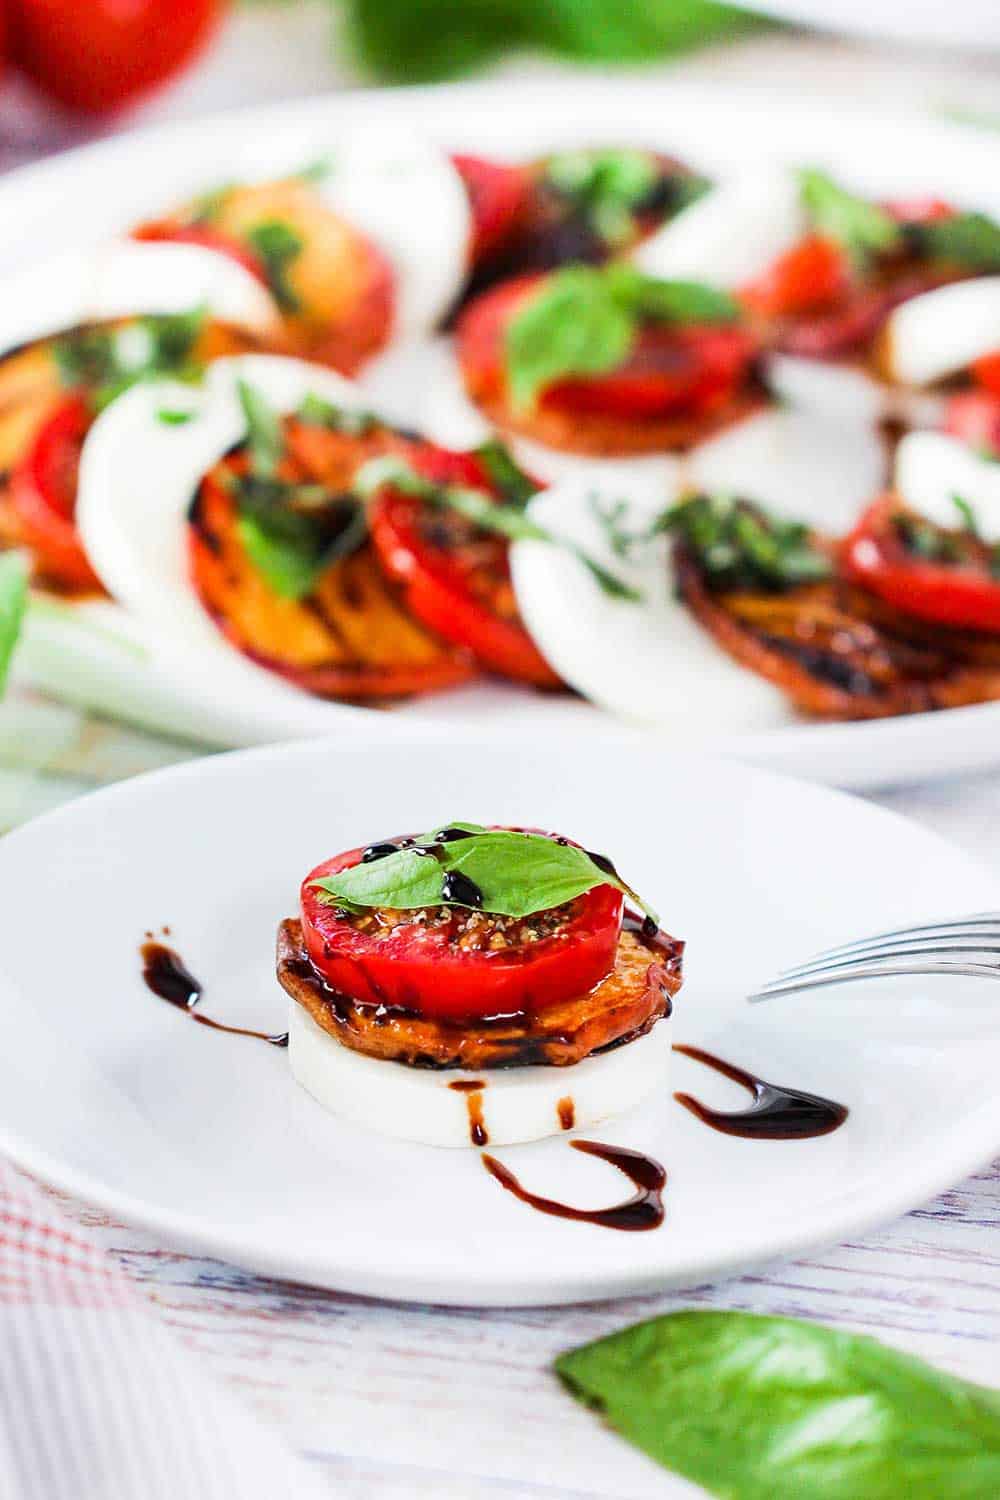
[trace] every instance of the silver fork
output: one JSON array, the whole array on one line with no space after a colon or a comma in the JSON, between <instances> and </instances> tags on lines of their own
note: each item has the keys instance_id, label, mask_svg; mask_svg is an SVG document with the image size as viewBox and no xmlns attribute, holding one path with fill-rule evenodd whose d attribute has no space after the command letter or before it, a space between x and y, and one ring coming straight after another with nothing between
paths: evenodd
<instances>
[{"instance_id":1,"label":"silver fork","mask_svg":"<svg viewBox=\"0 0 1000 1500\"><path fill-rule=\"evenodd\" d=\"M1000 912L989 912L897 929L828 949L779 974L747 997L751 1003L835 984L873 978L910 975L954 975L1000 980Z\"/></svg>"}]
</instances>

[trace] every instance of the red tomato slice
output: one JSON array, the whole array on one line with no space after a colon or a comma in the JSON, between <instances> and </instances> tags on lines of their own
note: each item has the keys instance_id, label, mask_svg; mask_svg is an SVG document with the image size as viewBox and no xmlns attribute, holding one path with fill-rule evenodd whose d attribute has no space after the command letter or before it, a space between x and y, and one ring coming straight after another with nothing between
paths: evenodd
<instances>
[{"instance_id":1,"label":"red tomato slice","mask_svg":"<svg viewBox=\"0 0 1000 1500\"><path fill-rule=\"evenodd\" d=\"M514 680L546 688L558 687L561 681L538 651L520 618L510 578L509 546L505 539L479 532L460 516L436 513L418 499L390 489L376 499L368 515L372 539L383 569L402 586L405 603L416 618L446 640L469 649L484 667Z\"/></svg>"},{"instance_id":2,"label":"red tomato slice","mask_svg":"<svg viewBox=\"0 0 1000 1500\"><path fill-rule=\"evenodd\" d=\"M765 273L742 289L741 297L753 310L765 316L789 316L830 306L843 294L849 282L850 267L842 249L832 240L816 235L805 239L777 259Z\"/></svg>"},{"instance_id":3,"label":"red tomato slice","mask_svg":"<svg viewBox=\"0 0 1000 1500\"><path fill-rule=\"evenodd\" d=\"M97 589L101 586L87 559L74 523L79 461L83 443L92 421L91 409L82 396L74 395L64 399L41 427L27 453L12 473L9 492L24 542L33 551L39 572L54 582L76 589Z\"/></svg>"},{"instance_id":4,"label":"red tomato slice","mask_svg":"<svg viewBox=\"0 0 1000 1500\"><path fill-rule=\"evenodd\" d=\"M977 384L995 397L1000 398L1000 352L996 352L975 362L972 368L973 377Z\"/></svg>"},{"instance_id":5,"label":"red tomato slice","mask_svg":"<svg viewBox=\"0 0 1000 1500\"><path fill-rule=\"evenodd\" d=\"M323 903L312 881L359 864L364 850L354 849L320 864L306 877L300 892L303 933L311 962L331 988L361 1003L397 1007L429 1017L452 1019L532 1013L545 1006L585 994L611 972L621 927L624 900L620 892L608 885L598 886L564 907L516 922L459 907L435 908L442 920L413 921L408 912L374 913L358 919L337 915L337 909ZM503 934L504 946L491 946L490 937Z\"/></svg>"},{"instance_id":6,"label":"red tomato slice","mask_svg":"<svg viewBox=\"0 0 1000 1500\"><path fill-rule=\"evenodd\" d=\"M974 449L989 456L1000 455L1000 392L993 394L985 390L964 392L949 397L943 425L946 431L961 439Z\"/></svg>"},{"instance_id":7,"label":"red tomato slice","mask_svg":"<svg viewBox=\"0 0 1000 1500\"><path fill-rule=\"evenodd\" d=\"M548 388L540 398L544 405L573 413L644 419L684 414L696 415L723 403L743 381L756 351L756 342L748 330L732 326L648 323L641 331L628 358L619 369L606 374L560 380ZM470 391L480 399L493 397L505 391L504 348L506 328L522 302L541 282L534 275L510 282L478 299L464 312L457 329L459 359Z\"/></svg>"},{"instance_id":8,"label":"red tomato slice","mask_svg":"<svg viewBox=\"0 0 1000 1500\"><path fill-rule=\"evenodd\" d=\"M974 558L951 565L922 560L908 552L896 532L892 519L902 508L897 496L889 495L878 498L864 513L843 546L842 563L848 577L906 615L953 628L994 632L1000 631L1000 581L992 577L985 557L981 560Z\"/></svg>"},{"instance_id":9,"label":"red tomato slice","mask_svg":"<svg viewBox=\"0 0 1000 1500\"><path fill-rule=\"evenodd\" d=\"M268 278L263 264L253 251L235 239L207 226L174 224L169 221L153 221L140 226L132 231L132 239L145 242L177 242L194 244L217 251L238 263L264 285L268 286Z\"/></svg>"},{"instance_id":10,"label":"red tomato slice","mask_svg":"<svg viewBox=\"0 0 1000 1500\"><path fill-rule=\"evenodd\" d=\"M473 223L471 257L473 265L495 254L515 231L529 203L531 190L531 177L527 168L491 162L475 156L457 154L452 157L453 164L462 178L470 201Z\"/></svg>"}]
</instances>

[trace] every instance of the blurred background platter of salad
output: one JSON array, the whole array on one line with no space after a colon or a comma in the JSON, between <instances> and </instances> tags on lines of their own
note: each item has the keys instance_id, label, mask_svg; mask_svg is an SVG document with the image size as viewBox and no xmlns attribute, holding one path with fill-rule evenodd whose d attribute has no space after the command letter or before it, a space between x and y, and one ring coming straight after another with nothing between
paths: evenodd
<instances>
[{"instance_id":1,"label":"blurred background platter of salad","mask_svg":"<svg viewBox=\"0 0 1000 1500\"><path fill-rule=\"evenodd\" d=\"M514 0L411 6L399 0L250 0L231 6L220 0L140 0L125 12L107 3L82 7L62 0L0 0L0 168L26 164L52 152L134 128L195 118L209 111L338 91L346 96L358 84L422 83L461 77L518 81L521 87L571 78L584 86L629 88L631 81L651 89L706 81L720 84L720 118L707 134L709 157L727 157L734 135L725 118L745 99L771 99L777 86L791 102L818 95L831 106L863 96L881 111L917 111L926 122L964 120L985 131L994 127L1000 24L997 7L974 0L949 8L826 4L821 0L777 0L755 7L711 4L708 0L651 0L625 8L608 0ZM18 672L0 713L0 827L7 827L94 784L200 752L186 737L145 731L42 694ZM846 771L836 752L823 774L835 779L884 781L885 756L867 778ZM53 216L51 250L72 238Z\"/></svg>"}]
</instances>

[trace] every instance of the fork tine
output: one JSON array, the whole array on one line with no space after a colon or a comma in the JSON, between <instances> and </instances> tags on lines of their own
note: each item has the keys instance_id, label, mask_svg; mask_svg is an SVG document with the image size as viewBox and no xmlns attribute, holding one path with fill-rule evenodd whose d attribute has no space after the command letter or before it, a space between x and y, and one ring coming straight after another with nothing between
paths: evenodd
<instances>
[{"instance_id":1,"label":"fork tine","mask_svg":"<svg viewBox=\"0 0 1000 1500\"><path fill-rule=\"evenodd\" d=\"M807 976L784 981L776 981L747 996L748 1001L755 1004L774 998L819 988L873 978L913 975L943 975L1000 979L1000 968L995 964L958 963L917 961L910 963L892 960L887 962L863 963L834 970L826 969Z\"/></svg>"},{"instance_id":2,"label":"fork tine","mask_svg":"<svg viewBox=\"0 0 1000 1500\"><path fill-rule=\"evenodd\" d=\"M803 963L782 971L775 977L775 981L791 980L827 968L838 968L868 960L915 956L981 953L986 954L1000 953L1000 928L985 934L986 938L995 938L997 942L979 939L974 942L964 942L965 934L945 935L944 940L935 942L929 938L910 943L898 943L892 947L890 938L849 953L835 950L830 954L821 954Z\"/></svg>"},{"instance_id":3,"label":"fork tine","mask_svg":"<svg viewBox=\"0 0 1000 1500\"><path fill-rule=\"evenodd\" d=\"M892 940L915 938L925 935L952 932L958 935L965 931L982 931L994 927L1000 932L1000 912L993 911L975 914L964 918L946 919L892 930L860 938L822 950L804 962L812 963L821 959L832 958Z\"/></svg>"}]
</instances>

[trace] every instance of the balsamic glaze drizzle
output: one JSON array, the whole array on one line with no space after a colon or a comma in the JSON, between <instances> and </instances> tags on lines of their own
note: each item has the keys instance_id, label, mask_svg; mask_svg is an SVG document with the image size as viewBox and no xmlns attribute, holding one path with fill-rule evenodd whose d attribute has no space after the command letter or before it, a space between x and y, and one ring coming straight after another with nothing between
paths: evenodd
<instances>
[{"instance_id":1,"label":"balsamic glaze drizzle","mask_svg":"<svg viewBox=\"0 0 1000 1500\"><path fill-rule=\"evenodd\" d=\"M196 1008L203 994L203 987L176 951L160 942L147 940L139 947L143 965L142 976L147 988L154 994L185 1013L196 1023L221 1032L259 1039L273 1046L288 1047L288 1033L275 1034L224 1024L200 1013Z\"/></svg>"},{"instance_id":2,"label":"balsamic glaze drizzle","mask_svg":"<svg viewBox=\"0 0 1000 1500\"><path fill-rule=\"evenodd\" d=\"M708 1106L684 1092L675 1092L674 1098L706 1124L724 1133L754 1139L807 1139L831 1133L845 1122L849 1112L846 1106L821 1096L773 1084L698 1047L675 1044L673 1050L703 1064L747 1088L754 1099L747 1109L733 1112L719 1111Z\"/></svg>"},{"instance_id":3,"label":"balsamic glaze drizzle","mask_svg":"<svg viewBox=\"0 0 1000 1500\"><path fill-rule=\"evenodd\" d=\"M485 1152L482 1157L484 1167L504 1188L524 1203L545 1214L623 1231L648 1231L658 1228L664 1219L662 1195L667 1179L666 1171L654 1158L638 1151L591 1141L574 1140L569 1143L573 1148L603 1160L615 1167L635 1184L637 1191L632 1197L608 1208L591 1210L577 1208L530 1192L506 1166Z\"/></svg>"}]
</instances>

